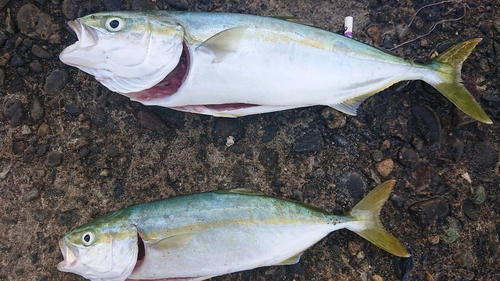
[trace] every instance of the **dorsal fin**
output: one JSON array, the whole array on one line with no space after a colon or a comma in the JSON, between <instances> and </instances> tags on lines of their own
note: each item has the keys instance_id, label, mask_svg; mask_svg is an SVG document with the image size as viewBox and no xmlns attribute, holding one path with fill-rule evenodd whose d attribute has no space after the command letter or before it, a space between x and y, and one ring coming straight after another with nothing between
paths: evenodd
<instances>
[{"instance_id":1,"label":"dorsal fin","mask_svg":"<svg viewBox=\"0 0 500 281\"><path fill-rule=\"evenodd\" d=\"M297 17L283 16L275 16L272 18L274 18L291 22L308 26L313 27L318 27L314 25L314 24L309 21Z\"/></svg>"},{"instance_id":2,"label":"dorsal fin","mask_svg":"<svg viewBox=\"0 0 500 281\"><path fill-rule=\"evenodd\" d=\"M220 193L226 193L224 194L230 193L247 195L251 195L260 196L265 195L265 194L259 191L245 188L235 188L233 189L218 190L213 192Z\"/></svg>"},{"instance_id":3,"label":"dorsal fin","mask_svg":"<svg viewBox=\"0 0 500 281\"><path fill-rule=\"evenodd\" d=\"M238 48L239 43L245 38L247 27L243 26L239 26L237 27L229 28L214 35L205 41L200 45L196 49L196 50L204 52L213 56L213 60L212 62L216 63L221 61L227 56L235 52Z\"/></svg>"}]
</instances>

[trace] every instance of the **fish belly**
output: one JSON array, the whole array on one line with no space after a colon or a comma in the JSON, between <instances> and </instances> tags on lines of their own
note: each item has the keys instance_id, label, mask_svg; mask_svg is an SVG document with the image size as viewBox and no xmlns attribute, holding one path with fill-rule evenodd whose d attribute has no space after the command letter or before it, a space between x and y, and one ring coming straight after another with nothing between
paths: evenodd
<instances>
[{"instance_id":1,"label":"fish belly","mask_svg":"<svg viewBox=\"0 0 500 281\"><path fill-rule=\"evenodd\" d=\"M215 276L264 266L274 265L301 253L332 231L334 226L326 224L298 224L296 225L229 225L225 227L207 229L199 232L189 238L187 244L164 248L153 245L147 246L145 259L139 267L135 269L129 279L169 278L190 278Z\"/></svg>"}]
</instances>

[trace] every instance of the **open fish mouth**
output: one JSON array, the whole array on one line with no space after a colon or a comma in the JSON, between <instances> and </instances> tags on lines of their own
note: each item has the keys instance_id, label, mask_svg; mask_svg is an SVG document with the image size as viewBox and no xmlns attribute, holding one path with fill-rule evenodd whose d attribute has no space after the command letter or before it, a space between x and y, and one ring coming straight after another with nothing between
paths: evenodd
<instances>
[{"instance_id":1,"label":"open fish mouth","mask_svg":"<svg viewBox=\"0 0 500 281\"><path fill-rule=\"evenodd\" d=\"M63 271L68 271L67 269L75 264L77 260L77 256L75 253L64 239L59 240L59 244L63 257L64 260L60 262L57 266L58 270Z\"/></svg>"},{"instance_id":2,"label":"open fish mouth","mask_svg":"<svg viewBox=\"0 0 500 281\"><path fill-rule=\"evenodd\" d=\"M86 25L77 20L67 22L67 25L74 31L78 39L78 41L64 49L59 56L60 60L66 64L74 66L78 66L82 64L82 58L74 53L80 50L86 48L91 47L96 45L98 41L98 36L97 31L93 28Z\"/></svg>"},{"instance_id":3,"label":"open fish mouth","mask_svg":"<svg viewBox=\"0 0 500 281\"><path fill-rule=\"evenodd\" d=\"M78 43L80 48L84 48L84 47L96 45L98 41L98 38L96 30L82 23L78 20L74 20L67 23L70 28L76 33L78 40L75 44Z\"/></svg>"}]
</instances>

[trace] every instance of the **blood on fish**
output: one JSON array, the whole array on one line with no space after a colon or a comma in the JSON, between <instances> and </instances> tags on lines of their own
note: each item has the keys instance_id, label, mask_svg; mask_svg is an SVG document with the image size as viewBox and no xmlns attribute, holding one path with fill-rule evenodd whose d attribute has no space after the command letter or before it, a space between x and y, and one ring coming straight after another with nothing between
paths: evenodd
<instances>
[{"instance_id":1,"label":"blood on fish","mask_svg":"<svg viewBox=\"0 0 500 281\"><path fill-rule=\"evenodd\" d=\"M236 103L229 103L225 104L216 104L194 105L188 105L184 106L172 107L172 109L189 112L195 112L202 113L207 111L218 112L230 111L235 110L253 107L259 106L258 104Z\"/></svg>"},{"instance_id":2,"label":"blood on fish","mask_svg":"<svg viewBox=\"0 0 500 281\"><path fill-rule=\"evenodd\" d=\"M187 76L190 63L189 49L184 41L183 46L183 50L181 56L177 65L164 79L154 86L148 89L139 92L126 94L131 98L140 101L147 101L162 98L168 97L176 93L185 80Z\"/></svg>"}]
</instances>

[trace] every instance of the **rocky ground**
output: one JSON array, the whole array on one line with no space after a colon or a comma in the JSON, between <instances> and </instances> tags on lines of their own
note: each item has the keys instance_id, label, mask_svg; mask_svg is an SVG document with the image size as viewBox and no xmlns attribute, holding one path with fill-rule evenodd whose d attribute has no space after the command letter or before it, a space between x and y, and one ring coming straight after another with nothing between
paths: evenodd
<instances>
[{"instance_id":1,"label":"rocky ground","mask_svg":"<svg viewBox=\"0 0 500 281\"><path fill-rule=\"evenodd\" d=\"M304 201L334 213L346 212L368 191L384 180L397 179L394 194L383 209L382 220L385 226L400 239L413 255L410 259L395 258L346 230L333 233L306 252L298 265L269 267L220 277L213 280L499 280L500 182L498 155L500 151L500 31L499 0L464 1L468 4L448 3L423 9L411 26L407 25L418 8L435 1L399 0L342 1L214 0L90 0L0 0L0 176L0 280L84 280L76 275L58 272L55 265L63 259L56 242L74 227L109 212L134 204L177 195L224 188L243 187L257 189L271 195ZM434 52L441 52L452 44L471 37L484 38L463 66L464 79L495 124L487 125L470 120L431 87L421 82L399 83L365 101L354 118L321 106L233 119L220 119L141 105L109 91L88 75L59 61L58 52L76 40L64 22L94 12L118 9L182 9L192 11L217 11L279 16L297 16L334 32L342 32L344 16L354 16L354 38L387 49L426 33L436 22L463 16L460 20L442 23L428 36L396 49L396 53L424 62ZM234 138L234 145L228 146L228 137Z\"/></svg>"}]
</instances>

